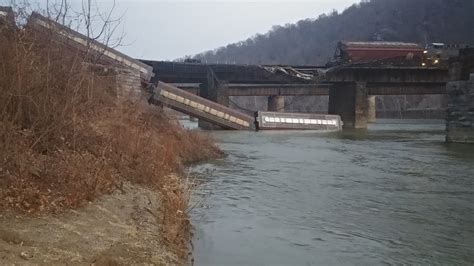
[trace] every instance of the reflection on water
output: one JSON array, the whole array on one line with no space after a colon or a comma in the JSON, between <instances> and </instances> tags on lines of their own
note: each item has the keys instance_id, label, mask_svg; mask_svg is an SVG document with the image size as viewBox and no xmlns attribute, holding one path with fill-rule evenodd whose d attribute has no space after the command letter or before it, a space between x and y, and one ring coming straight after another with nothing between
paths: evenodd
<instances>
[{"instance_id":1,"label":"reflection on water","mask_svg":"<svg viewBox=\"0 0 474 266\"><path fill-rule=\"evenodd\" d=\"M195 196L195 202L204 199L202 206L191 212L195 231L193 256L197 265L250 265L403 264L474 264L474 146L444 144L444 121L415 121L385 120L373 125L366 131L345 131L341 133L291 132L218 132L212 133L223 150L228 154L226 158L196 167L195 171L202 172L213 170L211 174L206 175Z\"/></svg>"}]
</instances>

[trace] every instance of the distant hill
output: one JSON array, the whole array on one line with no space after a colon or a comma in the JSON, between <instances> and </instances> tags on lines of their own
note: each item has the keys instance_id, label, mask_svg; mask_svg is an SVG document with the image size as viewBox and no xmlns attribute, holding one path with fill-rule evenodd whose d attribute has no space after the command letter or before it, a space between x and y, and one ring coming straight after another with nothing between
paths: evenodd
<instances>
[{"instance_id":1,"label":"distant hill","mask_svg":"<svg viewBox=\"0 0 474 266\"><path fill-rule=\"evenodd\" d=\"M245 64L287 64L310 65L324 64L332 58L337 42L342 40L361 41L401 41L421 43L436 42L474 44L474 0L367 0L351 6L341 13L322 14L316 19L306 19L293 24L288 24L284 26L275 26L268 32L264 34L258 34L246 40L197 55L193 58L209 62L233 62Z\"/></svg>"}]
</instances>

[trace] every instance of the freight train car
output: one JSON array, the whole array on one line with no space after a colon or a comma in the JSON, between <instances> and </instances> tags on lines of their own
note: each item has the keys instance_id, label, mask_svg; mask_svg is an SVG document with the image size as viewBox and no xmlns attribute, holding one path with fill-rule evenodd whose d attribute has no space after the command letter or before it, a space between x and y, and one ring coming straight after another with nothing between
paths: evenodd
<instances>
[{"instance_id":1,"label":"freight train car","mask_svg":"<svg viewBox=\"0 0 474 266\"><path fill-rule=\"evenodd\" d=\"M41 34L45 36L53 36L65 44L82 52L90 57L93 62L100 63L111 64L129 68L139 72L142 80L148 83L153 76L153 68L139 61L105 45L78 32L73 30L37 13L33 12L28 21L28 28L33 29Z\"/></svg>"},{"instance_id":2,"label":"freight train car","mask_svg":"<svg viewBox=\"0 0 474 266\"><path fill-rule=\"evenodd\" d=\"M395 58L402 58L410 60L416 58L422 58L425 50L416 43L392 42L339 42L335 54L335 59L340 63L355 63L376 61L381 60Z\"/></svg>"},{"instance_id":3,"label":"freight train car","mask_svg":"<svg viewBox=\"0 0 474 266\"><path fill-rule=\"evenodd\" d=\"M341 131L343 124L339 115L316 114L302 113L293 113L271 112L266 112L260 111L256 113L257 130L311 130L334 131Z\"/></svg>"}]
</instances>

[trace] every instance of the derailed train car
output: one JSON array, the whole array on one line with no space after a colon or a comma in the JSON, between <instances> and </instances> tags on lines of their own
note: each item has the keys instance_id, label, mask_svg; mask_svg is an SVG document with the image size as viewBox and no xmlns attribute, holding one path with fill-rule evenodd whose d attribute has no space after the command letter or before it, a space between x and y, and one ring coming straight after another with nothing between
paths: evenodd
<instances>
[{"instance_id":1,"label":"derailed train car","mask_svg":"<svg viewBox=\"0 0 474 266\"><path fill-rule=\"evenodd\" d=\"M254 120L255 121L254 117L246 115L232 109L180 89L174 86L161 82L159 82L155 89L152 97L150 100L151 103L159 103L176 110L214 124L220 126L225 129L242 130L255 130Z\"/></svg>"},{"instance_id":2,"label":"derailed train car","mask_svg":"<svg viewBox=\"0 0 474 266\"><path fill-rule=\"evenodd\" d=\"M257 130L310 130L333 131L341 131L343 124L339 115L318 114L300 113L265 112L260 111L256 113Z\"/></svg>"},{"instance_id":3,"label":"derailed train car","mask_svg":"<svg viewBox=\"0 0 474 266\"><path fill-rule=\"evenodd\" d=\"M57 40L74 49L88 55L88 58L93 62L107 65L125 67L139 72L141 80L148 83L153 76L153 68L147 65L112 48L69 28L38 13L33 12L28 21L27 27L35 31L44 36L53 37Z\"/></svg>"},{"instance_id":4,"label":"derailed train car","mask_svg":"<svg viewBox=\"0 0 474 266\"><path fill-rule=\"evenodd\" d=\"M255 116L250 116L201 97L191 93L187 92L167 83L159 82L157 86L154 88L153 95L149 101L153 104L161 104L180 112L190 115L219 126L225 129L240 130L283 130L287 129L298 130L309 130L338 131L342 129L342 122L340 116L336 115L295 113L271 112L264 112L260 111L255 113Z\"/></svg>"}]
</instances>

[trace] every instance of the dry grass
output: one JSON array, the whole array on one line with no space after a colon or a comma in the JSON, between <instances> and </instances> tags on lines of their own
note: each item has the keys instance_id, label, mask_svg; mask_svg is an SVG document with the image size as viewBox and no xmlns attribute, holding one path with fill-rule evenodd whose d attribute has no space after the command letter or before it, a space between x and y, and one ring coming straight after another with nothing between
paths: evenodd
<instances>
[{"instance_id":1,"label":"dry grass","mask_svg":"<svg viewBox=\"0 0 474 266\"><path fill-rule=\"evenodd\" d=\"M171 173L179 173L185 164L220 156L220 152L209 139L194 132L187 131L164 115L160 109L147 104L145 97L134 102L117 98L114 76L87 67L87 57L56 42L52 36L37 35L28 29L17 31L0 27L0 209L12 209L29 214L58 213L71 208L77 208L101 195L122 188L123 181L128 181L155 189L161 194L161 216L156 216L162 225L162 236L167 245L182 258L186 258L189 235L189 222L185 213L189 197L188 188L184 187L183 182Z\"/></svg>"},{"instance_id":2,"label":"dry grass","mask_svg":"<svg viewBox=\"0 0 474 266\"><path fill-rule=\"evenodd\" d=\"M98 196L121 188L122 182L126 180L157 189L162 195L163 217L158 217L164 225L163 238L185 256L186 239L188 223L185 213L188 197L182 182L170 173L180 173L184 164L219 156L220 152L207 137L185 130L167 118L158 108L147 105L145 100L133 102L117 98L113 76L86 68L86 57L55 41L51 36L37 35L28 29L15 32L1 29L0 37L0 209L12 209L31 214L58 213L67 209L80 207L83 203L94 199Z\"/></svg>"},{"instance_id":3,"label":"dry grass","mask_svg":"<svg viewBox=\"0 0 474 266\"><path fill-rule=\"evenodd\" d=\"M76 53L44 36L38 37L31 31L0 33L0 141L0 209L13 209L31 214L58 213L70 208L76 208L100 195L120 189L124 180L158 189L162 196L162 217L157 217L163 226L162 238L181 258L186 256L186 241L189 236L189 222L184 211L187 207L190 192L173 173L179 173L185 164L218 156L221 154L208 138L185 130L170 120L157 108L147 105L145 99L135 102L117 99L113 79L105 74L90 70L84 66L87 61L82 54Z\"/></svg>"}]
</instances>

